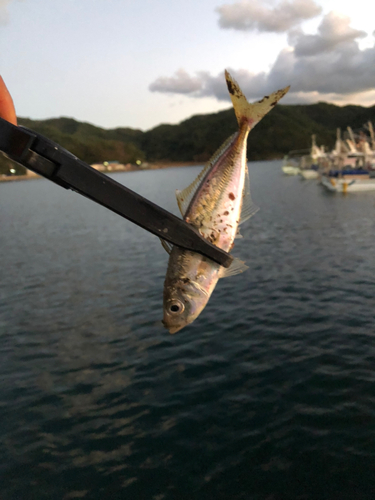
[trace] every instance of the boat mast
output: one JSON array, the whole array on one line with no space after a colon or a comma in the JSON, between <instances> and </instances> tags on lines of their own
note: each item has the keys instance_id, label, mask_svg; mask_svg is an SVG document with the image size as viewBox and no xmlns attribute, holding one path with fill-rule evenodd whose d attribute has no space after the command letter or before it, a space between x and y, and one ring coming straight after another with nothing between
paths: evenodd
<instances>
[{"instance_id":1,"label":"boat mast","mask_svg":"<svg viewBox=\"0 0 375 500\"><path fill-rule=\"evenodd\" d=\"M352 128L349 125L347 128L350 138L350 142L348 139L347 141L349 144L350 148L352 152L358 152L356 145Z\"/></svg>"},{"instance_id":2,"label":"boat mast","mask_svg":"<svg viewBox=\"0 0 375 500\"><path fill-rule=\"evenodd\" d=\"M370 133L371 141L371 148L374 152L375 148L375 142L374 131L373 126L371 121L369 121L368 124L368 128Z\"/></svg>"}]
</instances>

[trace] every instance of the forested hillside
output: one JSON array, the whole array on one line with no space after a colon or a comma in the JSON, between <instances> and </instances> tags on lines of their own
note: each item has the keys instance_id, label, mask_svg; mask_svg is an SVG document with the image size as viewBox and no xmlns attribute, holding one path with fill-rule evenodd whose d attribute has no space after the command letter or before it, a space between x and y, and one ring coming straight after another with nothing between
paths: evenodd
<instances>
[{"instance_id":1,"label":"forested hillside","mask_svg":"<svg viewBox=\"0 0 375 500\"><path fill-rule=\"evenodd\" d=\"M138 160L151 162L156 161L187 161L202 162L207 161L225 139L238 129L233 109L229 109L218 113L194 116L176 125L162 124L146 132L129 128L119 128L108 130L86 123L82 123L70 118L58 118L39 121L21 118L18 123L44 135L57 142L87 163L97 163L116 160L122 163L134 163ZM255 160L280 158L291 150L309 148L311 143L311 135L316 133L318 145L323 145L327 148L333 148L337 128L345 129L348 125L354 129L361 128L368 120L375 121L375 106L367 108L353 105L341 107L325 103L319 103L311 105L278 105L251 131L248 143L248 160ZM9 170L9 165L1 158L0 173Z\"/></svg>"}]
</instances>

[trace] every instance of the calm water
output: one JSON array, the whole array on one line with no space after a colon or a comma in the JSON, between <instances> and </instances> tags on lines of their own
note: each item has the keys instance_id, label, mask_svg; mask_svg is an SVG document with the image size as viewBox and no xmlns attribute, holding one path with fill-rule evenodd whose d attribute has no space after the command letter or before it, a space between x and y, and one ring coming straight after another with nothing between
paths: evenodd
<instances>
[{"instance_id":1,"label":"calm water","mask_svg":"<svg viewBox=\"0 0 375 500\"><path fill-rule=\"evenodd\" d=\"M0 494L2 500L108 499L193 500L208 499L301 500L314 499L361 500L375 497L375 194L332 195L314 182L281 176L280 162L259 162L250 165L253 198L262 210L244 225L244 240L236 240L234 254L246 260L250 269L241 275L220 281L205 311L193 325L172 336L161 326L163 281L168 257L156 238L80 196L41 180L0 185L1 256L0 283ZM197 175L197 168L115 174L114 178L177 214L173 190L184 187Z\"/></svg>"}]
</instances>

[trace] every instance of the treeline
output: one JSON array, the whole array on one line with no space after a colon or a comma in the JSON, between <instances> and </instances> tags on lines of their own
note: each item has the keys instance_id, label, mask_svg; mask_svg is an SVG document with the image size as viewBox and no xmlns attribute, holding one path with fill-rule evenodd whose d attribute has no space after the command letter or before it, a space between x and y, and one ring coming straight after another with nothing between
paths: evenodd
<instances>
[{"instance_id":1,"label":"treeline","mask_svg":"<svg viewBox=\"0 0 375 500\"><path fill-rule=\"evenodd\" d=\"M138 160L151 162L192 161L199 163L207 161L224 140L238 129L233 109L229 109L217 113L194 116L176 125L160 125L146 132L129 128L119 128L108 130L86 123L79 122L70 118L60 118L37 121L23 118L19 118L19 123L46 136L60 144L88 164L116 160L122 163L134 163ZM311 142L311 134L316 134L318 144L330 149L334 146L337 128L345 129L348 125L355 129L362 127L366 122L375 120L375 107L347 106L341 107L325 103L319 103L311 105L278 105L251 131L248 143L248 157L249 161L282 158L289 150L310 148ZM9 171L9 162L0 159L0 174Z\"/></svg>"}]
</instances>

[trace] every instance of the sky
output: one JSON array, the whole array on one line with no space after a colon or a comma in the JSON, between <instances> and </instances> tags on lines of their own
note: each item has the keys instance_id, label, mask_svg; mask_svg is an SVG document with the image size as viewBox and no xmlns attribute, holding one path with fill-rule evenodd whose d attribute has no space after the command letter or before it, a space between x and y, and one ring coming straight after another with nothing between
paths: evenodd
<instances>
[{"instance_id":1,"label":"sky","mask_svg":"<svg viewBox=\"0 0 375 500\"><path fill-rule=\"evenodd\" d=\"M375 45L373 17L368 6L368 0L269 0L22 0L0 0L0 71L13 97L18 116L40 119L67 116L105 128L128 127L147 130L163 123L177 123L193 115L216 112L231 107L224 77L224 69L228 69L237 80L248 99L254 101L280 88L291 85L289 93L281 102L285 104L310 103L325 101L340 105L353 104L368 106L375 104Z\"/></svg>"}]
</instances>

